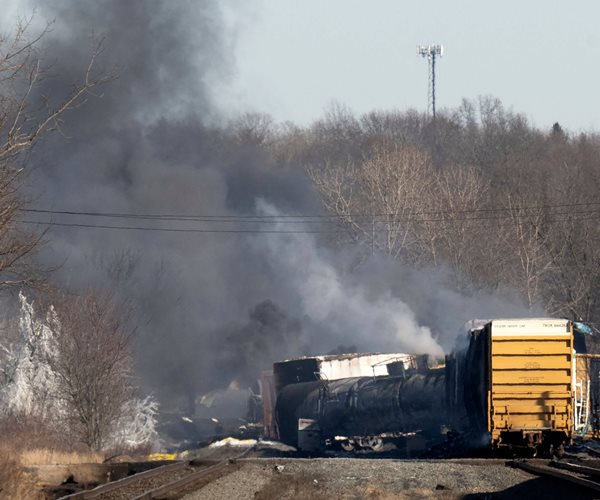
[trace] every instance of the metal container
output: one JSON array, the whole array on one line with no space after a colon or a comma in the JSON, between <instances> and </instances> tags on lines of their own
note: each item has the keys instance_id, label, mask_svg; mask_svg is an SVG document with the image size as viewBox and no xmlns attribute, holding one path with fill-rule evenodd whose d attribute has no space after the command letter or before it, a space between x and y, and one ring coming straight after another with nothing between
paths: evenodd
<instances>
[{"instance_id":1,"label":"metal container","mask_svg":"<svg viewBox=\"0 0 600 500\"><path fill-rule=\"evenodd\" d=\"M299 419L308 419L318 422L322 441L336 439L336 437L355 438L403 433L430 433L439 434L440 427L444 421L444 370L431 370L425 373L415 373L404 376L361 377L327 381L317 381L285 386L278 395L276 410L280 439L289 444L298 446L297 423Z\"/></svg>"},{"instance_id":2,"label":"metal container","mask_svg":"<svg viewBox=\"0 0 600 500\"><path fill-rule=\"evenodd\" d=\"M400 367L405 370L417 367L417 356L409 354L399 353L352 353L350 354L326 355L298 358L275 363L273 369L275 384L275 389L277 393L286 385L320 380L338 380L343 378L377 376L383 376L392 374L388 370L388 365L394 364L397 371Z\"/></svg>"},{"instance_id":3,"label":"metal container","mask_svg":"<svg viewBox=\"0 0 600 500\"><path fill-rule=\"evenodd\" d=\"M573 436L573 330L571 322L564 319L540 318L536 319L517 319L493 320L481 328L470 332L467 352L457 353L447 360L447 398L454 403L454 408L460 410L462 405L469 424L466 430L472 434L479 434L482 443L486 441L494 447L528 447L536 450L540 445L550 448L560 446Z\"/></svg>"}]
</instances>

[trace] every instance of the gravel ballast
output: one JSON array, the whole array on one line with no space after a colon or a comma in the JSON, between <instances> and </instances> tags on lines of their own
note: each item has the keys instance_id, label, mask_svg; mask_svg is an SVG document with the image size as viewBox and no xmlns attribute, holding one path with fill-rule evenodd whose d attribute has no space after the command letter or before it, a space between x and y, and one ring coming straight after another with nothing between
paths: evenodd
<instances>
[{"instance_id":1,"label":"gravel ballast","mask_svg":"<svg viewBox=\"0 0 600 500\"><path fill-rule=\"evenodd\" d=\"M555 480L537 477L518 469L507 467L502 460L405 460L387 459L318 458L314 459L251 459L243 460L239 469L214 481L195 492L184 496L185 500L211 499L256 499L260 500L280 498L316 500L331 498L360 499L425 498L510 498L526 496L550 498L586 498L586 493Z\"/></svg>"}]
</instances>

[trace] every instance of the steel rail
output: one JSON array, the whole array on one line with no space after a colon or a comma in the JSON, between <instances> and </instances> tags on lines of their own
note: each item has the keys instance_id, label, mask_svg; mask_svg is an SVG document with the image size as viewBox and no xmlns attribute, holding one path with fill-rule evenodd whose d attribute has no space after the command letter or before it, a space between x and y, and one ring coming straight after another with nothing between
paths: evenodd
<instances>
[{"instance_id":1,"label":"steel rail","mask_svg":"<svg viewBox=\"0 0 600 500\"><path fill-rule=\"evenodd\" d=\"M92 500L98 498L107 493L116 492L121 489L129 486L141 480L149 479L162 474L179 470L185 468L193 463L183 461L162 466L109 483L97 487L91 490L87 490L68 495L60 498L57 500ZM134 498L134 500L147 500L161 497L173 491L179 490L203 479L217 472L221 472L231 464L247 455L254 447L249 447L241 453L231 458L225 459L215 464L190 473L182 477L147 491Z\"/></svg>"},{"instance_id":2,"label":"steel rail","mask_svg":"<svg viewBox=\"0 0 600 500\"><path fill-rule=\"evenodd\" d=\"M229 461L224 461L214 465L189 474L181 478L160 486L152 490L146 492L138 496L133 498L133 500L148 500L160 498L169 493L181 489L205 478L216 472L220 472L231 464Z\"/></svg>"},{"instance_id":3,"label":"steel rail","mask_svg":"<svg viewBox=\"0 0 600 500\"><path fill-rule=\"evenodd\" d=\"M595 468L567 462L553 461L549 464L553 467L571 471L589 476L600 477L600 469Z\"/></svg>"},{"instance_id":4,"label":"steel rail","mask_svg":"<svg viewBox=\"0 0 600 500\"><path fill-rule=\"evenodd\" d=\"M161 498L167 494L181 489L205 478L216 472L220 472L227 467L248 454L255 447L249 447L241 453L232 458L228 458L206 468L189 474L180 478L158 487L153 490L145 492L133 499L134 500L150 500L156 498Z\"/></svg>"},{"instance_id":5,"label":"steel rail","mask_svg":"<svg viewBox=\"0 0 600 500\"><path fill-rule=\"evenodd\" d=\"M600 450L595 449L588 446L584 446L584 449L590 454L596 457L600 457Z\"/></svg>"},{"instance_id":6,"label":"steel rail","mask_svg":"<svg viewBox=\"0 0 600 500\"><path fill-rule=\"evenodd\" d=\"M60 498L57 500L92 500L97 498L104 494L109 493L130 485L138 481L158 476L167 472L177 471L186 467L187 463L183 461L178 462L161 466L142 472L108 483L98 486L91 490L87 490L67 495Z\"/></svg>"},{"instance_id":7,"label":"steel rail","mask_svg":"<svg viewBox=\"0 0 600 500\"><path fill-rule=\"evenodd\" d=\"M511 461L509 465L537 475L553 477L559 479L564 480L595 491L600 493L600 483L568 473L553 469L549 467L542 467L528 463L527 461Z\"/></svg>"},{"instance_id":8,"label":"steel rail","mask_svg":"<svg viewBox=\"0 0 600 500\"><path fill-rule=\"evenodd\" d=\"M160 486L152 490L146 492L134 498L133 500L150 500L160 498L169 493L179 490L203 479L216 472L221 472L236 461L242 458L250 452L255 447L249 447L238 455L232 458L225 459L217 463L216 464L192 473L181 478Z\"/></svg>"}]
</instances>

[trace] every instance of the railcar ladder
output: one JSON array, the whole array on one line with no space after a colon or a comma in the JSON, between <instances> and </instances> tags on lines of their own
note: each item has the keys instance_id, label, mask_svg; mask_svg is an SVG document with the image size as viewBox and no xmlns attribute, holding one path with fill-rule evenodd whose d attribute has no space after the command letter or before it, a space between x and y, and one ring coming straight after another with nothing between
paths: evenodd
<instances>
[{"instance_id":1,"label":"railcar ladder","mask_svg":"<svg viewBox=\"0 0 600 500\"><path fill-rule=\"evenodd\" d=\"M588 425L589 409L590 380L588 380L584 391L584 380L578 380L575 384L574 392L575 398L575 402L574 406L575 412L575 430L579 432L583 431L584 433Z\"/></svg>"}]
</instances>

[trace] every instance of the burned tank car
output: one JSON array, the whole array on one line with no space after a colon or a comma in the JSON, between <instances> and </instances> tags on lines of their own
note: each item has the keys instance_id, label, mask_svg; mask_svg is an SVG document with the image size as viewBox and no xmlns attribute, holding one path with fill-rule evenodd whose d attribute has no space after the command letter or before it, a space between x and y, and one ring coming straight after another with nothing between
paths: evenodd
<instances>
[{"instance_id":1,"label":"burned tank car","mask_svg":"<svg viewBox=\"0 0 600 500\"><path fill-rule=\"evenodd\" d=\"M294 384L325 379L330 381L339 379L374 376L384 376L404 373L408 370L413 370L427 365L428 356L420 356L402 353L349 353L346 354L322 355L298 358L274 363L273 368L275 390L278 394L285 385ZM396 370L393 374L390 370Z\"/></svg>"},{"instance_id":2,"label":"burned tank car","mask_svg":"<svg viewBox=\"0 0 600 500\"><path fill-rule=\"evenodd\" d=\"M315 448L315 440L321 444L339 442L347 451L358 445L378 450L386 439L396 440L406 435L417 433L429 439L433 436L440 437L440 428L444 421L444 370L430 370L424 373L414 373L400 376L360 377L328 381L324 380L286 385L280 390L275 409L278 423L280 439L288 444L305 449L302 440L306 430L311 431L314 439L310 448Z\"/></svg>"}]
</instances>

